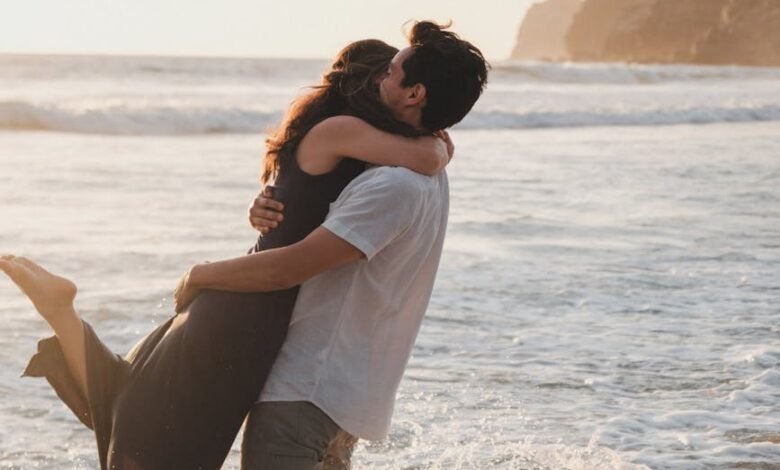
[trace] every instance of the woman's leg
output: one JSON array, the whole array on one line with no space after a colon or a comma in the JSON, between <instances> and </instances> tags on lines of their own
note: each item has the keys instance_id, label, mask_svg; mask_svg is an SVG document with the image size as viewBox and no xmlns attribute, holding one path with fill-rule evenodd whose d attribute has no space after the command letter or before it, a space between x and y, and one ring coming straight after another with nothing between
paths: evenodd
<instances>
[{"instance_id":1,"label":"woman's leg","mask_svg":"<svg viewBox=\"0 0 780 470\"><path fill-rule=\"evenodd\" d=\"M84 328L81 319L75 310L73 303L77 292L77 287L69 280L51 273L35 263L25 258L8 255L0 257L0 268L23 292L32 302L38 311L54 330L63 352L69 369L76 381L83 397L88 398L86 376L86 360L84 342Z\"/></svg>"}]
</instances>

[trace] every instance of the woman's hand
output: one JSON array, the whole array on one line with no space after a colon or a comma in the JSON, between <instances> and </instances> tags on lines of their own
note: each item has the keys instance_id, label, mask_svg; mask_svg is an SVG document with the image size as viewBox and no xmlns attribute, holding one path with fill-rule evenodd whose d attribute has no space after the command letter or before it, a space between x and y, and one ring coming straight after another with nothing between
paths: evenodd
<instances>
[{"instance_id":1,"label":"woman's hand","mask_svg":"<svg viewBox=\"0 0 780 470\"><path fill-rule=\"evenodd\" d=\"M443 130L435 131L434 135L444 141L447 150L448 158L448 163L450 162L454 154L455 147L447 131Z\"/></svg>"},{"instance_id":2,"label":"woman's hand","mask_svg":"<svg viewBox=\"0 0 780 470\"><path fill-rule=\"evenodd\" d=\"M284 218L282 212L284 208L283 204L270 198L265 189L254 199L252 204L248 209L248 217L250 225L264 235L268 233L279 225Z\"/></svg>"},{"instance_id":3,"label":"woman's hand","mask_svg":"<svg viewBox=\"0 0 780 470\"><path fill-rule=\"evenodd\" d=\"M182 313L191 303L195 299L201 290L191 285L190 279L192 271L197 265L191 268L183 275L174 291L174 304L176 313Z\"/></svg>"}]
</instances>

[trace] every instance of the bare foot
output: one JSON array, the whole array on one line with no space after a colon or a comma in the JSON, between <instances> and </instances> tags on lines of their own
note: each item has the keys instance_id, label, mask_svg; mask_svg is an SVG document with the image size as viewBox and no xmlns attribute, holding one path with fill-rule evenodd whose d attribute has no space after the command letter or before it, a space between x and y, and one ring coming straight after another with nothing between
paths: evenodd
<instances>
[{"instance_id":1,"label":"bare foot","mask_svg":"<svg viewBox=\"0 0 780 470\"><path fill-rule=\"evenodd\" d=\"M7 255L0 257L0 268L23 292L33 303L38 312L53 326L53 322L57 322L58 316L64 313L74 312L73 304L77 291L76 285L68 279L52 274L37 264L25 258Z\"/></svg>"}]
</instances>

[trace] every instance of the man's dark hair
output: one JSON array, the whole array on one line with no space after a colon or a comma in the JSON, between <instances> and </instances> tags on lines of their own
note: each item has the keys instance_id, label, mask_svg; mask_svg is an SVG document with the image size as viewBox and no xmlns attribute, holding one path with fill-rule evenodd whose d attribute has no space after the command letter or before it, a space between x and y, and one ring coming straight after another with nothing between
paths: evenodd
<instances>
[{"instance_id":1,"label":"man's dark hair","mask_svg":"<svg viewBox=\"0 0 780 470\"><path fill-rule=\"evenodd\" d=\"M451 25L441 25L428 21L416 22L409 35L410 45L414 52L403 62L404 79L401 84L405 88L420 83L426 87L426 104L422 111L421 123L423 127L430 131L437 131L451 126L461 121L472 108L486 86L489 65L479 49L452 32L443 30Z\"/></svg>"}]
</instances>

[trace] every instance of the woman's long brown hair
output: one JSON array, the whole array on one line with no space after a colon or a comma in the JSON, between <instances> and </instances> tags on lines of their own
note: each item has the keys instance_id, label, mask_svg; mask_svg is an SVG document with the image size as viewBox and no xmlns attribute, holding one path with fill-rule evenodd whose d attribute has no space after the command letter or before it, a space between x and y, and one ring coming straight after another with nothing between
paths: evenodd
<instances>
[{"instance_id":1,"label":"woman's long brown hair","mask_svg":"<svg viewBox=\"0 0 780 470\"><path fill-rule=\"evenodd\" d=\"M278 128L266 140L266 152L261 179L264 184L274 180L280 169L289 158L293 158L299 144L309 130L323 120L336 115L353 115L384 131L410 137L416 137L424 134L409 125L394 118L389 110L380 102L376 83L378 76L384 73L389 63L398 50L382 41L370 39L351 43L340 52L320 85L314 87L311 92L294 101Z\"/></svg>"}]
</instances>

